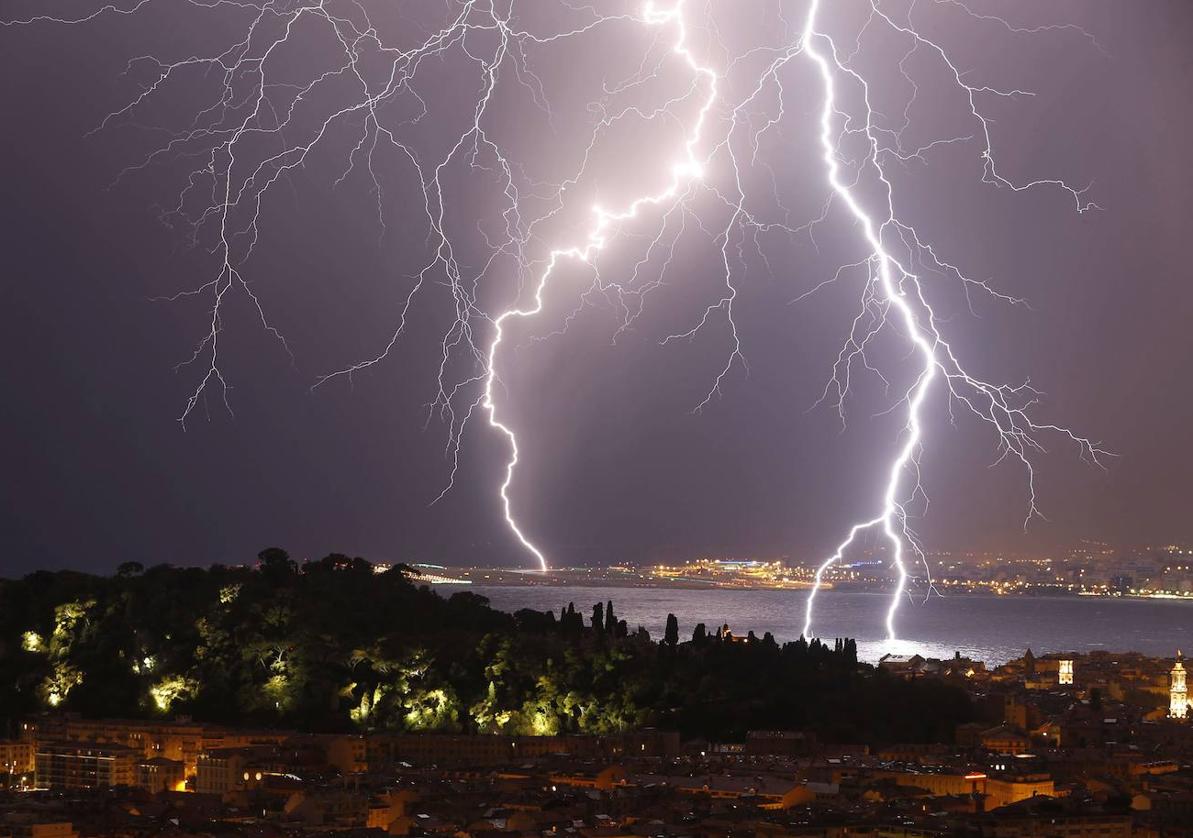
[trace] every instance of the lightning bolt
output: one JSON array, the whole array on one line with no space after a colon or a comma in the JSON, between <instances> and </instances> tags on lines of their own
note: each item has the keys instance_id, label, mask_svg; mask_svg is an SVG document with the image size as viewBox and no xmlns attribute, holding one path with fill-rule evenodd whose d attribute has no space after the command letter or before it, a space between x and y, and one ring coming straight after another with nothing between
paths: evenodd
<instances>
[{"instance_id":1,"label":"lightning bolt","mask_svg":"<svg viewBox=\"0 0 1193 838\"><path fill-rule=\"evenodd\" d=\"M559 262L567 258L589 264L606 245L609 229L616 224L634 219L643 208L661 205L673 199L684 185L703 174L703 163L697 158L695 150L701 139L702 130L717 95L717 73L699 64L688 47L687 30L683 16L684 0L679 0L670 10L658 11L651 2L646 5L643 16L645 22L655 25L674 22L677 32L673 49L693 72L706 81L707 94L682 150L682 162L673 165L670 180L661 191L636 198L619 210L610 211L598 206L593 209L594 222L582 244L551 250L544 269L535 285L532 305L525 308L510 308L498 315L494 321L495 335L488 350L481 405L487 414L489 425L507 438L511 453L499 491L506 523L524 548L536 558L544 572L549 568L543 552L524 534L513 513L509 492L519 458L517 439L513 430L499 418L493 391L497 380L497 356L505 335L504 326L509 319L534 317L544 308L544 291Z\"/></svg>"},{"instance_id":2,"label":"lightning bolt","mask_svg":"<svg viewBox=\"0 0 1193 838\"><path fill-rule=\"evenodd\" d=\"M869 254L864 263L870 272L862 308L829 383L836 389L838 409L842 410L852 363L863 358L867 344L891 322L887 318L894 312L894 325L912 346L921 366L901 401L907 407L900 441L886 471L881 507L874 516L854 524L832 554L818 565L805 605L804 637L813 637L813 606L826 573L865 532L878 527L889 545L896 576L895 590L885 617L888 642L897 640L895 618L909 579L906 556L910 551L923 562L931 586L930 568L908 524L906 498L920 492L918 456L923 443L923 406L936 380L945 382L951 402L958 402L994 430L1001 458L1015 458L1025 470L1029 493L1025 524L1038 513L1032 453L1045 450L1037 437L1044 432L1057 433L1077 446L1082 456L1096 463L1109 452L1066 428L1033 420L1028 412L1040 394L1028 383L1016 386L991 384L968 373L941 332L940 321L910 260L915 254L926 254L935 267L959 277L964 284L993 292L985 283L970 279L952 264L942 261L910 224L900 220L885 160L920 157L927 147L902 155L898 130L893 143L883 141L884 131L871 103L870 84L849 62L832 38L817 28L822 0L810 0L801 39L804 54L815 66L823 91L819 138L826 178L833 193L861 229ZM908 5L905 21L899 22L872 0L866 28L879 21L911 43L899 67L916 94L919 90L904 68L904 61L920 48L934 56L963 95L982 140L983 181L1018 192L1040 187L1055 187L1071 197L1079 214L1096 207L1077 189L1058 179L1038 179L1019 184L999 173L988 123L977 102L982 93L1006 97L1025 93L969 84L942 45L922 35L911 22L916 3ZM840 137L849 132L860 133L867 148L853 184L842 177ZM838 110L837 77L855 84L860 91L861 113ZM865 169L879 183L880 207L870 210L855 191ZM838 116L862 126L834 130ZM915 483L910 493L901 490L909 471ZM878 313L869 322L863 318L872 308ZM995 18L1014 32L1022 30ZM954 0L942 1L969 11ZM901 259L895 252L896 245L905 253ZM906 127L910 102L903 114Z\"/></svg>"},{"instance_id":3,"label":"lightning bolt","mask_svg":"<svg viewBox=\"0 0 1193 838\"><path fill-rule=\"evenodd\" d=\"M1078 214L1097 207L1061 178L1015 179L998 164L985 102L1031 96L1031 92L970 82L946 48L916 25L922 6L957 14L1016 36L1072 32L1101 48L1088 32L1068 24L1024 27L972 11L959 0L858 1L865 17L849 45L829 34L820 0L776 0L776 44L760 42L735 53L720 36L709 3L698 57L686 0L619 14L601 13L595 5L561 3L569 22L545 35L520 23L513 0L452 0L441 23L413 22L396 38L358 0L185 0L183 8L244 19L225 50L168 61L144 54L129 62L129 74L144 74L141 92L97 127L135 121L149 101L194 78L213 79L213 93L181 130L165 130L166 141L120 173L118 180L176 160L198 160L162 221L185 230L189 242L216 257L210 281L164 298L206 300L206 327L184 367L198 367L199 377L178 418L184 424L212 393L231 411L221 343L229 300L244 298L264 330L291 351L244 271L259 239L263 208L276 185L306 167L319 149L343 160L333 187L362 179L371 193L379 229L385 234L387 173L399 168L412 181L429 251L403 291L396 324L377 353L316 378L314 388L345 380L388 359L407 331L418 301L444 287L452 316L438 341L437 376L426 414L445 423L449 475L437 501L455 486L464 433L479 415L509 448L497 497L509 532L543 571L549 561L515 514L512 492L521 454L517 433L501 404L502 375L514 324L538 319L565 264L591 276L574 309L545 340L566 330L584 307L606 300L619 316L613 341L630 328L662 286L682 238L701 234L718 247L720 287L689 325L662 337L662 346L687 341L724 322L727 351L696 411L706 409L736 367L747 369L734 309L749 249L775 275L762 238L773 233L816 242L815 229L839 211L860 231L865 253L796 298L795 302L858 277L862 302L817 403L835 406L842 423L855 375L874 374L889 388L894 384L873 344L891 333L910 348L916 371L889 409L904 417L889 457L875 463L882 498L818 567L805 604L804 635L813 637L813 604L832 567L867 533L878 532L889 548L896 585L884 620L890 640L915 561L931 573L910 522L914 504L928 502L919 477L930 396L947 396L949 417L967 412L990 429L999 458L1022 468L1028 493L1024 526L1038 515L1034 462L1048 436L1058 437L1096 465L1109 452L1065 427L1033 418L1041 394L1031 383L993 384L969 373L948 340L924 273L949 277L965 291L1016 306L1023 302L968 274L916 228L898 203L890 167L924 165L933 151L952 145L976 150L982 182L1009 191L1050 190L1071 201ZM655 33L635 73L604 87L587 144L577 143L580 161L571 176L550 184L534 179L501 143L493 104L510 84L552 125L556 117L530 56L536 51L620 26L638 26ZM626 118L682 127L668 166L642 174L642 192L591 210L576 235L554 233L604 133ZM762 155L762 139L789 119L790 84L802 65L812 72L818 93L817 163L828 189L821 213L801 226L791 223L775 171ZM423 147L418 127L433 118L423 78L453 59L475 72L476 96L448 140ZM955 88L969 129L910 146L905 140L920 90L911 64L913 56ZM872 102L871 77L855 57L868 55L866 37L879 33L907 46L894 67L912 92L893 121ZM453 220L452 178L461 174L497 188L499 211L460 233ZM618 97L644 89L674 63L682 67L688 86L651 106L612 106ZM71 19L45 15L0 22L6 27L44 22L70 26L144 13L156 0L132 0ZM273 67L312 36L326 38L335 55L327 62L309 50L310 76L296 80ZM647 240L631 270L603 276L600 257L618 237ZM513 302L488 310L480 289L513 279ZM767 209L756 207L752 176L770 180ZM470 259L471 233L484 242L479 266ZM334 150L336 136L351 136L346 153ZM801 24L788 21L790 8L804 9Z\"/></svg>"}]
</instances>

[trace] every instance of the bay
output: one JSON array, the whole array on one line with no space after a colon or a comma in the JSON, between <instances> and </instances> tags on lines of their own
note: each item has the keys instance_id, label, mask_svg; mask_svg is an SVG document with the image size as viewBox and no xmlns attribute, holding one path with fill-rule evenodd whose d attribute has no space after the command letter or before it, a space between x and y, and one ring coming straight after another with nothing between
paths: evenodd
<instances>
[{"instance_id":1,"label":"bay","mask_svg":"<svg viewBox=\"0 0 1193 838\"><path fill-rule=\"evenodd\" d=\"M951 657L956 652L994 666L1020 656L1029 647L1037 654L1056 651L1135 651L1158 657L1173 657L1178 649L1193 650L1193 601L1092 597L934 596L927 600L903 598L896 618L897 642L886 640L885 618L890 599L884 594L826 591L817 596L813 629L820 638L850 637L858 640L859 658L874 663L885 653ZM660 640L668 613L677 614L682 641L689 638L696 623L704 622L710 632L726 623L736 635L772 633L779 642L795 640L803 627L806 592L720 588L698 589L567 586L467 586L445 585L435 587L446 596L463 589L488 598L494 608L509 612L524 608L556 612L572 601L588 622L593 604L612 600L618 618L626 620L632 632L639 624Z\"/></svg>"}]
</instances>

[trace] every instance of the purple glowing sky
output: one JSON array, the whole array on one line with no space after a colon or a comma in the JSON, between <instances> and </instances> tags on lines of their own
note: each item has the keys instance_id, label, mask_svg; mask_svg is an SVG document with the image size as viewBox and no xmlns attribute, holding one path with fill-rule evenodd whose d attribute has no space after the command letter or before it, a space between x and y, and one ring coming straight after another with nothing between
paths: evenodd
<instances>
[{"instance_id":1,"label":"purple glowing sky","mask_svg":"<svg viewBox=\"0 0 1193 838\"><path fill-rule=\"evenodd\" d=\"M293 363L242 297L229 304L220 341L233 418L213 390L196 404L184 432L176 422L203 369L172 370L203 336L210 300L148 301L208 282L215 270L208 237L189 248L185 225L162 226L195 162L177 153L108 185L164 141L151 126L185 127L208 99L210 78L191 73L135 114L85 136L153 76L127 60L149 52L174 59L227 46L243 17L158 2L135 16L0 29L6 198L3 213L6 398L4 544L8 574L44 567L108 568L121 561L240 562L274 542L302 557L337 550L379 559L528 565L494 502L507 447L480 422L466 430L454 491L430 507L452 468L443 454L448 428L426 414L454 301L438 275L412 306L408 329L386 361L310 392L318 377L374 355L387 344L428 246L420 189L411 168L392 149L377 156L381 196L361 164L337 186L361 122L344 124L269 193L255 251L242 270L295 355ZM1004 168L1027 177L1059 175L1090 190L1104 210L1078 216L1064 194L1013 194L980 184L972 147L950 146L907 168L899 185L903 207L951 260L1032 308L976 299L974 317L943 278L939 289L952 339L976 373L1004 382L1029 378L1046 393L1042 416L1071 425L1120 454L1103 474L1060 445L1038 464L1039 504L1048 518L1022 533L1023 475L1012 467L986 468L995 455L988 430L964 417L950 427L943 401L930 409L923 481L933 505L916 527L929 548L1033 550L1087 537L1134 544L1189 539L1192 399L1185 385L1193 295L1184 250L1193 184L1184 149L1193 126L1193 12L1182 2L972 3L1024 26L1071 22L1093 33L1103 50L1069 29L1020 35L921 0L923 21L981 80L1038 94L990 106ZM736 317L750 374L737 364L705 411L692 414L727 359L727 330L716 322L691 340L658 345L663 336L688 329L720 292L719 252L691 220L660 287L614 344L621 314L597 300L554 337L591 278L571 267L562 274L539 320L515 328L502 361L502 412L519 431L523 462L513 492L522 522L556 564L690 557L702 552L818 559L876 491L875 475L895 432L879 382L863 381L848 402L845 431L831 405L813 409L856 307L859 286L850 280L793 305L788 303L858 256L855 230L833 214L809 237L769 235L741 260ZM560 181L578 169L605 86L632 74L658 33L629 22L529 54L551 117L517 83L500 87L486 127L518 166L529 217L551 209L528 185ZM532 259L583 229L594 201L617 203L668 162L681 127L628 120L601 137L581 179L531 243ZM750 181L753 212L778 217L777 192L796 227L819 214L826 195L814 148L817 90L807 65L790 73L785 122L766 135ZM419 71L427 113L404 134L413 154L428 158L471 117L479 75L457 51ZM494 177L459 166L444 174L448 217L466 272L479 269L502 205ZM733 4L710 4L723 50L702 30L693 41L715 59L783 41L773 1L745 15ZM307 82L334 57L334 46L312 29L270 66L278 82ZM944 92L925 85L915 123L925 139L964 131ZM496 264L478 288L478 303L491 314L514 302L519 278L512 262ZM373 17L393 44L422 39L444 7L401 19L376 2ZM656 82L609 102L643 107L686 91L691 78L669 64ZM626 276L644 253L646 228L627 230L600 268L607 277ZM331 84L305 100L295 131L311 128L350 93ZM523 24L544 32L580 17L538 5ZM854 30L859 9L833 4L840 37ZM46 4L14 0L2 15L18 20ZM879 40L868 45L876 69L898 49ZM385 115L397 124L417 112L405 99ZM452 358L450 380L468 377L466 359ZM886 342L896 376L905 346ZM877 93L899 102L897 78ZM694 201L693 212L716 214L711 201Z\"/></svg>"}]
</instances>

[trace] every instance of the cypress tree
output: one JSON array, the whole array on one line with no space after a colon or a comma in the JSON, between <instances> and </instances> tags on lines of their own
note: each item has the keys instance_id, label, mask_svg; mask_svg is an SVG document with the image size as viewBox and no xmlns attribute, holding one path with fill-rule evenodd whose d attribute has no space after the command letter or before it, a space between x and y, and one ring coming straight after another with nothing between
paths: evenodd
<instances>
[{"instance_id":1,"label":"cypress tree","mask_svg":"<svg viewBox=\"0 0 1193 838\"><path fill-rule=\"evenodd\" d=\"M668 613L666 623L664 642L668 645L673 647L677 645L679 636L678 622L676 616L672 613Z\"/></svg>"}]
</instances>

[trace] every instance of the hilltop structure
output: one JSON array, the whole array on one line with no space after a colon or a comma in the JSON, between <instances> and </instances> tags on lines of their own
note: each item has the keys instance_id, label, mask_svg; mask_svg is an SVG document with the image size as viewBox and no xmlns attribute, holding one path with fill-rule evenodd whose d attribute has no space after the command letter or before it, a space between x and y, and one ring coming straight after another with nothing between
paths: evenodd
<instances>
[{"instance_id":1,"label":"hilltop structure","mask_svg":"<svg viewBox=\"0 0 1193 838\"><path fill-rule=\"evenodd\" d=\"M1183 665L1181 653L1178 651L1174 665L1170 673L1170 707L1169 716L1175 719L1184 719L1188 717L1189 711L1189 703L1186 682L1186 671Z\"/></svg>"}]
</instances>

